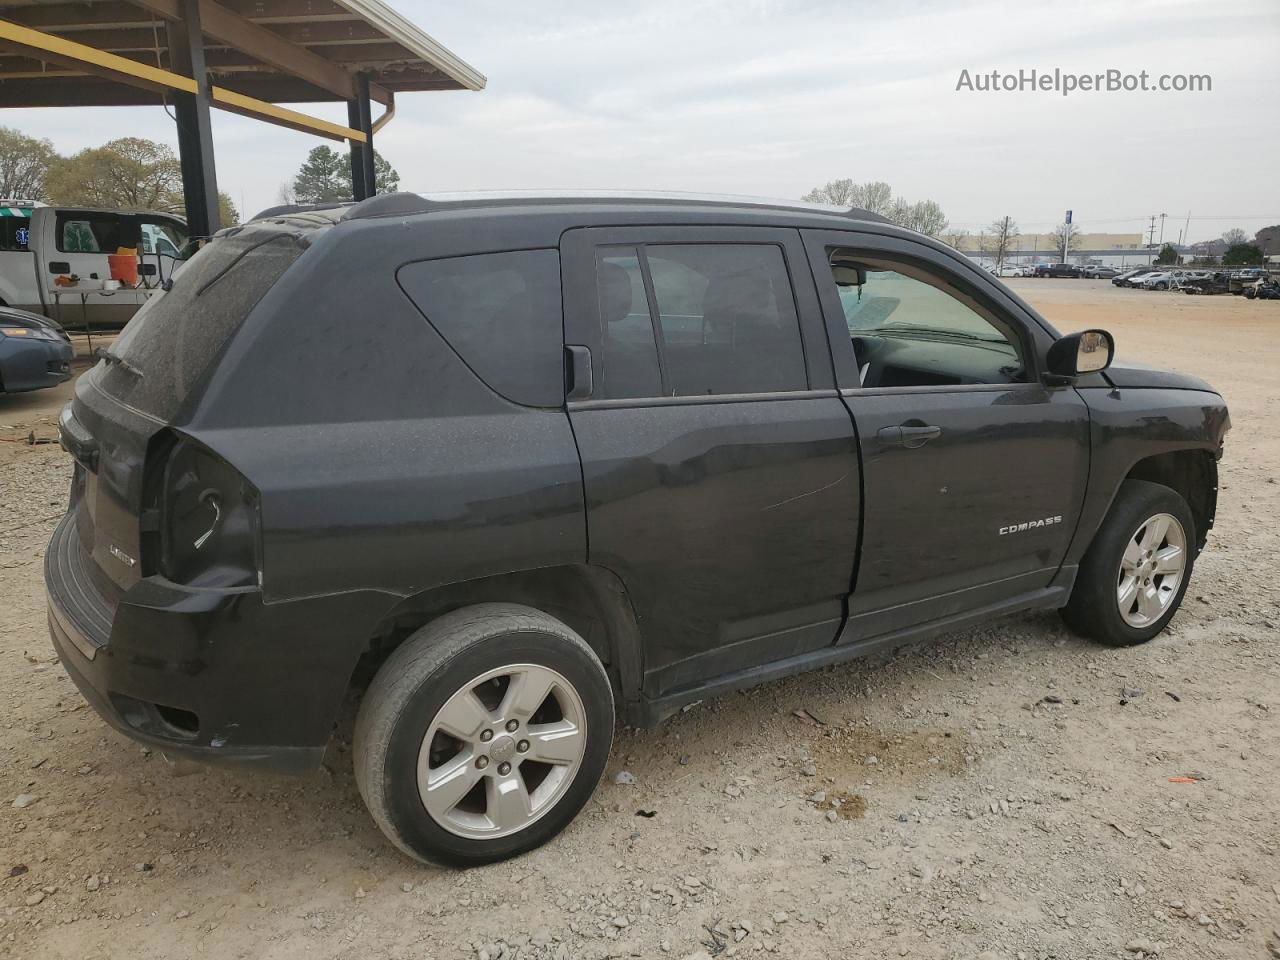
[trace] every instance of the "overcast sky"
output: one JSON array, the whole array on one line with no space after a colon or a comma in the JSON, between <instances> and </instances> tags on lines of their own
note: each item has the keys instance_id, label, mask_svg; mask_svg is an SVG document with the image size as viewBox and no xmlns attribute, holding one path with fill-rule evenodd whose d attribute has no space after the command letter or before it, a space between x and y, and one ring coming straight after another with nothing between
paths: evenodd
<instances>
[{"instance_id":1,"label":"overcast sky","mask_svg":"<svg viewBox=\"0 0 1280 960\"><path fill-rule=\"evenodd\" d=\"M1280 2L1239 0L1226 8L1202 0L1076 3L822 2L818 0L645 0L641 3L390 0L393 6L489 77L485 91L401 94L396 116L376 145L400 172L404 189L431 190L579 187L671 189L795 197L835 177L886 181L904 198L938 200L954 226L974 232L1007 213L1027 232L1050 228L1069 206L1083 230L1138 232L1151 214L1168 213L1164 239L1175 239L1191 211L1190 240L1206 239L1236 225L1250 232L1280 219L1280 132L1274 100L1280 92ZM271 205L316 139L215 111L219 184L245 213ZM1212 93L956 92L959 73L1022 70L1210 75ZM172 122L158 108L5 111L0 122L49 139L64 153L128 134L175 142ZM302 108L345 123L345 106L311 105Z\"/></svg>"}]
</instances>

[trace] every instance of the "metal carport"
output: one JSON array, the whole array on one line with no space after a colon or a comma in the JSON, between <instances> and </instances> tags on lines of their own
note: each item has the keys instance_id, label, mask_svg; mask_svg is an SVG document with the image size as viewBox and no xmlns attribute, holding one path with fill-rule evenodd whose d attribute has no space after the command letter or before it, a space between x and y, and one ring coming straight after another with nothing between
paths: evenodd
<instances>
[{"instance_id":1,"label":"metal carport","mask_svg":"<svg viewBox=\"0 0 1280 960\"><path fill-rule=\"evenodd\" d=\"M0 0L0 108L170 104L176 119L188 225L192 236L207 236L219 227L215 168L209 111L212 106L350 144L354 200L374 194L373 136L394 114L396 93L437 90L481 90L486 77L379 0L54 0ZM279 104L346 101L349 123L344 126L289 109ZM384 109L375 120L373 102Z\"/></svg>"}]
</instances>

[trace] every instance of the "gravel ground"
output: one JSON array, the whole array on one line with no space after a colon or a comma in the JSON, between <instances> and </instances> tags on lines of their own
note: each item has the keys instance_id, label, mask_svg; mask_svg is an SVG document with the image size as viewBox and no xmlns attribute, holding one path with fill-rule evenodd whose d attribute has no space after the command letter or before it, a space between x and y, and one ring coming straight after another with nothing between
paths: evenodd
<instances>
[{"instance_id":1,"label":"gravel ground","mask_svg":"<svg viewBox=\"0 0 1280 960\"><path fill-rule=\"evenodd\" d=\"M175 766L104 727L66 679L47 643L40 557L66 495L70 463L56 446L8 442L30 433L49 438L66 389L0 401L0 901L0 955L45 958L558 958L734 956L976 958L1263 958L1280 955L1280 815L1275 797L1280 761L1280 667L1277 663L1280 436L1280 303L1115 290L1107 282L1021 280L1012 283L1064 329L1103 325L1115 333L1123 356L1204 376L1226 393L1232 410L1217 526L1172 628L1152 643L1130 651L1098 647L1068 634L1054 614L1027 615L944 637L887 659L845 665L700 704L653 731L619 730L606 778L580 817L559 840L514 862L463 872L423 868L398 855L366 818L351 776L346 728L335 741L323 771L297 780Z\"/></svg>"}]
</instances>

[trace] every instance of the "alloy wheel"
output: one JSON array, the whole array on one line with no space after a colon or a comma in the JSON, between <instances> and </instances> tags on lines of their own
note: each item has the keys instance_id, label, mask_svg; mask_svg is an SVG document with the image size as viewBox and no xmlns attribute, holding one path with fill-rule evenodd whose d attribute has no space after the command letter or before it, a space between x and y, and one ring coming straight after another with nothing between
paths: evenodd
<instances>
[{"instance_id":1,"label":"alloy wheel","mask_svg":"<svg viewBox=\"0 0 1280 960\"><path fill-rule=\"evenodd\" d=\"M575 779L586 748L586 722L581 697L565 677L552 669L534 664L518 664L489 670L458 689L437 712L424 738L418 755L417 780L422 804L436 823L453 834L472 839L491 839L516 833L549 812Z\"/></svg>"},{"instance_id":2,"label":"alloy wheel","mask_svg":"<svg viewBox=\"0 0 1280 960\"><path fill-rule=\"evenodd\" d=\"M1185 531L1178 519L1166 512L1147 518L1133 533L1122 556L1117 578L1116 599L1122 619L1131 627L1144 628L1159 620L1171 606L1177 596L1186 570L1187 548Z\"/></svg>"}]
</instances>

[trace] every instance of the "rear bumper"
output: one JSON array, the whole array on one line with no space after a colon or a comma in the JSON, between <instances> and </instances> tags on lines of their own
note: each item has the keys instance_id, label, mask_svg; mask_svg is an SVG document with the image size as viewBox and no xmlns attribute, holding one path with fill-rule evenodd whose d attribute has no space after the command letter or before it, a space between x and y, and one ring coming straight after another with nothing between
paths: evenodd
<instances>
[{"instance_id":1,"label":"rear bumper","mask_svg":"<svg viewBox=\"0 0 1280 960\"><path fill-rule=\"evenodd\" d=\"M62 340L46 340L27 337L0 337L0 391L7 393L23 392L55 386L70 379L73 349L70 343Z\"/></svg>"},{"instance_id":2,"label":"rear bumper","mask_svg":"<svg viewBox=\"0 0 1280 960\"><path fill-rule=\"evenodd\" d=\"M356 595L265 605L258 590L190 589L157 577L144 578L112 605L94 585L73 516L67 516L55 531L45 559L49 627L52 643L68 674L99 715L116 730L168 754L208 762L254 766L284 772L302 772L319 765L367 632L358 634L368 600Z\"/></svg>"}]
</instances>

